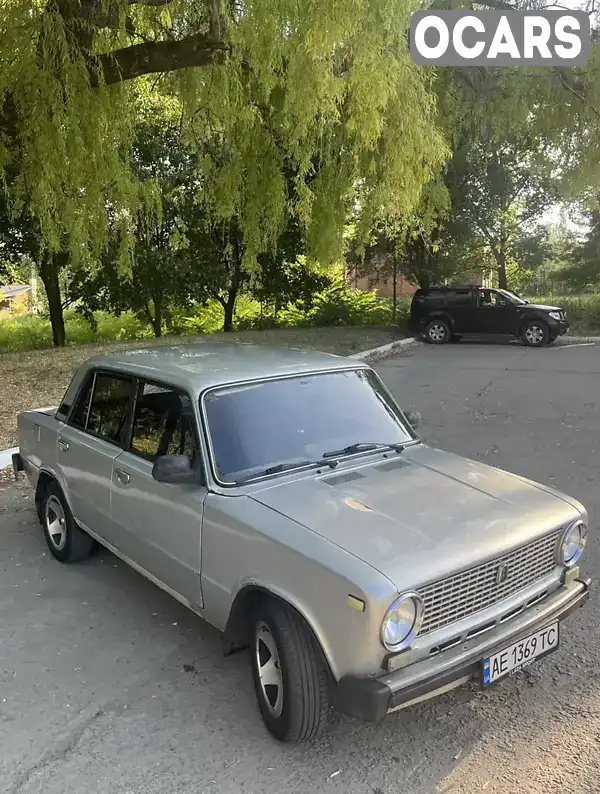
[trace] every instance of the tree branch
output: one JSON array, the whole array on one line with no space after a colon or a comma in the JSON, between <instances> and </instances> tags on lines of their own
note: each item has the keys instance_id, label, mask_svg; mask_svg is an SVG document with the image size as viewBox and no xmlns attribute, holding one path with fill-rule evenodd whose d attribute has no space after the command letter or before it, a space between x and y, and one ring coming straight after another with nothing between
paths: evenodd
<instances>
[{"instance_id":1,"label":"tree branch","mask_svg":"<svg viewBox=\"0 0 600 794\"><path fill-rule=\"evenodd\" d=\"M102 82L109 85L139 77L144 75L162 72L168 72L184 68L205 66L222 61L230 50L230 46L224 42L213 39L209 34L199 33L178 41L153 41L135 45L97 56L92 63L91 72L91 83L95 88ZM103 80L99 79L102 74Z\"/></svg>"}]
</instances>

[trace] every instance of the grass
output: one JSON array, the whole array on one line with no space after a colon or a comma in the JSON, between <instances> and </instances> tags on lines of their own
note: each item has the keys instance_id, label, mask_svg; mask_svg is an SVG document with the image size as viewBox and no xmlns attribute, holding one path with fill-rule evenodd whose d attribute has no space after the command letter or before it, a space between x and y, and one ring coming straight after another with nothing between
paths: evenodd
<instances>
[{"instance_id":1,"label":"grass","mask_svg":"<svg viewBox=\"0 0 600 794\"><path fill-rule=\"evenodd\" d=\"M396 327L382 326L377 327L362 326L358 327L290 328L261 331L257 330L229 333L204 334L200 336L166 337L160 340L144 340L137 345L131 341L74 345L59 349L5 352L0 354L0 450L17 444L16 421L19 412L36 408L58 404L64 393L78 365L91 356L116 349L193 342L219 342L242 341L260 344L305 348L346 355L379 346L402 337L404 333Z\"/></svg>"},{"instance_id":2,"label":"grass","mask_svg":"<svg viewBox=\"0 0 600 794\"><path fill-rule=\"evenodd\" d=\"M570 324L570 333L574 335L581 334L588 334L595 335L600 333L600 294L595 294L579 296L550 295L538 296L529 301L549 305L555 305L565 310Z\"/></svg>"}]
</instances>

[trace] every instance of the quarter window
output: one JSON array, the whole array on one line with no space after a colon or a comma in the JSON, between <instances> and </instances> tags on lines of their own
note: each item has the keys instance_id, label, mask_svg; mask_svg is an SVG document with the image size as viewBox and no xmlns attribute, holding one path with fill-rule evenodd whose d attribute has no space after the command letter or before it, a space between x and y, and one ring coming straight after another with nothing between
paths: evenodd
<instances>
[{"instance_id":1,"label":"quarter window","mask_svg":"<svg viewBox=\"0 0 600 794\"><path fill-rule=\"evenodd\" d=\"M165 454L186 455L193 466L195 461L196 451L192 403L188 396L176 390L145 383L138 399L134 418L131 445L131 450L151 460Z\"/></svg>"},{"instance_id":2,"label":"quarter window","mask_svg":"<svg viewBox=\"0 0 600 794\"><path fill-rule=\"evenodd\" d=\"M87 378L83 388L80 393L79 397L71 418L71 423L77 427L85 429L87 418L89 405L94 379L94 374L90 373Z\"/></svg>"}]
</instances>

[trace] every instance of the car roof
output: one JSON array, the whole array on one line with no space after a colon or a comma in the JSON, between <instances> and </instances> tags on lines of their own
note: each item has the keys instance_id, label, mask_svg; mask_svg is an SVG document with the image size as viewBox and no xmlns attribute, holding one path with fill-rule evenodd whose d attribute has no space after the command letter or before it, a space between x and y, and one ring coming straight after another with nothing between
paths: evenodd
<instances>
[{"instance_id":1,"label":"car roof","mask_svg":"<svg viewBox=\"0 0 600 794\"><path fill-rule=\"evenodd\" d=\"M86 361L86 369L94 368L116 370L151 380L163 381L197 393L209 387L270 377L294 375L311 372L321 372L367 366L345 357L313 351L284 347L273 347L244 343L225 343L192 343L117 351L92 357Z\"/></svg>"}]
</instances>

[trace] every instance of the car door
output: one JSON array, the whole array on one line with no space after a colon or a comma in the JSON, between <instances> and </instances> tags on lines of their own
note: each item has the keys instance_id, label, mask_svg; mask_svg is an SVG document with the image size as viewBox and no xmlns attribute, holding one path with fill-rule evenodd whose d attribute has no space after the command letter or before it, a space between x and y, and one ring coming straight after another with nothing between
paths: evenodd
<instances>
[{"instance_id":1,"label":"car door","mask_svg":"<svg viewBox=\"0 0 600 794\"><path fill-rule=\"evenodd\" d=\"M480 289L477 294L477 303L475 325L475 333L504 335L513 333L515 324L515 307L505 296L493 289Z\"/></svg>"},{"instance_id":2,"label":"car door","mask_svg":"<svg viewBox=\"0 0 600 794\"><path fill-rule=\"evenodd\" d=\"M476 306L472 290L463 290L457 289L447 295L447 310L453 321L453 331L456 333L468 333L472 332L473 320Z\"/></svg>"},{"instance_id":3,"label":"car door","mask_svg":"<svg viewBox=\"0 0 600 794\"><path fill-rule=\"evenodd\" d=\"M202 607L200 576L201 535L204 501L207 495L200 452L196 405L186 393L167 385L140 380L129 441L126 448L113 460L110 544L130 561L196 610ZM187 454L198 473L198 484L177 485L157 482L152 475L154 461L162 454Z\"/></svg>"},{"instance_id":4,"label":"car door","mask_svg":"<svg viewBox=\"0 0 600 794\"><path fill-rule=\"evenodd\" d=\"M135 395L136 381L132 378L112 373L91 370L85 379L65 424L61 426L57 434L57 465L59 477L76 520L85 528L103 538L110 533L110 505L113 462L122 451L122 442L130 420Z\"/></svg>"}]
</instances>

